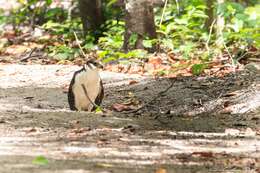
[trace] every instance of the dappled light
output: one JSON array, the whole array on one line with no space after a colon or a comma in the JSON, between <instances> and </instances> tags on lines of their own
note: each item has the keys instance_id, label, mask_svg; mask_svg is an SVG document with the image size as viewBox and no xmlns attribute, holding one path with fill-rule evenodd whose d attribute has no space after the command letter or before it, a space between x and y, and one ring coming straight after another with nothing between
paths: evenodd
<instances>
[{"instance_id":1,"label":"dappled light","mask_svg":"<svg viewBox=\"0 0 260 173\"><path fill-rule=\"evenodd\" d=\"M207 0L186 0L180 1L154 0L21 0L0 0L0 173L29 173L33 172L46 173L52 172L59 173L198 173L220 172L226 173L235 172L256 173L260 172L260 72L259 29L260 25L259 4L257 0Z\"/></svg>"}]
</instances>

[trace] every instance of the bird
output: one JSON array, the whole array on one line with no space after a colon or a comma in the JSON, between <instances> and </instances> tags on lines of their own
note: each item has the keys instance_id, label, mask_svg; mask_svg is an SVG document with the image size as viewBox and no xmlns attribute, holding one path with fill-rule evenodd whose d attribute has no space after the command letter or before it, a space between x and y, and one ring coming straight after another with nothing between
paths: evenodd
<instances>
[{"instance_id":1,"label":"bird","mask_svg":"<svg viewBox=\"0 0 260 173\"><path fill-rule=\"evenodd\" d=\"M70 109L74 111L90 111L88 112L95 110L101 103L103 99L104 95L104 91L103 84L98 71L101 68L103 68L103 66L100 62L95 59L88 59L81 69L77 71L74 73L69 86L68 93L68 101Z\"/></svg>"}]
</instances>

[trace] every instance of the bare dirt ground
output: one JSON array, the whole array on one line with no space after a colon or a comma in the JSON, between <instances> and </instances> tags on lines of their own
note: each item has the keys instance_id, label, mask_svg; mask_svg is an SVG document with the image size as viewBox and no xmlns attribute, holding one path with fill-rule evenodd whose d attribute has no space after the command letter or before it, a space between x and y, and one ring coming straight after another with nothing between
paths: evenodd
<instances>
[{"instance_id":1,"label":"bare dirt ground","mask_svg":"<svg viewBox=\"0 0 260 173\"><path fill-rule=\"evenodd\" d=\"M200 173L217 172L260 172L260 84L259 73L253 73L245 71L229 75L223 78L190 77L186 78L182 77L175 79L156 79L146 78L136 75L119 74L108 72L101 73L105 88L105 96L102 107L106 109L108 113L102 114L69 111L67 101L66 88L74 71L80 67L75 66L43 65L0 65L0 173L25 173L32 172L43 173L47 172L68 173L185 173L196 172ZM114 103L129 105L134 109L141 109L135 112L121 113L111 111ZM38 165L31 163L37 156L43 156L50 161L47 165Z\"/></svg>"}]
</instances>

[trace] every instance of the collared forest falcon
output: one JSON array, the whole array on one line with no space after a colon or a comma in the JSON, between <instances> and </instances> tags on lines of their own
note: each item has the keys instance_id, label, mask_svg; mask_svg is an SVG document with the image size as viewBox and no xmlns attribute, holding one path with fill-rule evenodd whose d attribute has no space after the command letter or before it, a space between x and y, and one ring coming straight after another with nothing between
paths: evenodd
<instances>
[{"instance_id":1,"label":"collared forest falcon","mask_svg":"<svg viewBox=\"0 0 260 173\"><path fill-rule=\"evenodd\" d=\"M104 91L102 81L99 75L98 69L103 67L99 62L93 59L89 59L84 65L81 69L75 72L69 86L68 97L69 106L71 110L84 111L92 111L98 106L101 104L104 95Z\"/></svg>"}]
</instances>

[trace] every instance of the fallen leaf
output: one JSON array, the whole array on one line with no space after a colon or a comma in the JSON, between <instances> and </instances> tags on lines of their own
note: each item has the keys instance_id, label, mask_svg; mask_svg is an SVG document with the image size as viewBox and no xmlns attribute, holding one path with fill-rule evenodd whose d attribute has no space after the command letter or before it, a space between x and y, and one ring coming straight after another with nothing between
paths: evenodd
<instances>
[{"instance_id":1,"label":"fallen leaf","mask_svg":"<svg viewBox=\"0 0 260 173\"><path fill-rule=\"evenodd\" d=\"M101 163L97 163L96 167L97 166L100 167L111 168L115 166L111 164Z\"/></svg>"},{"instance_id":2,"label":"fallen leaf","mask_svg":"<svg viewBox=\"0 0 260 173\"><path fill-rule=\"evenodd\" d=\"M211 152L193 152L192 155L199 155L201 157L207 157L205 158L213 157L213 153Z\"/></svg>"},{"instance_id":3,"label":"fallen leaf","mask_svg":"<svg viewBox=\"0 0 260 173\"><path fill-rule=\"evenodd\" d=\"M222 96L225 97L230 97L238 95L238 93L236 92L228 92L230 93L226 93L226 94Z\"/></svg>"},{"instance_id":4,"label":"fallen leaf","mask_svg":"<svg viewBox=\"0 0 260 173\"><path fill-rule=\"evenodd\" d=\"M37 156L32 162L33 164L38 165L48 165L49 161L43 156Z\"/></svg>"},{"instance_id":5,"label":"fallen leaf","mask_svg":"<svg viewBox=\"0 0 260 173\"><path fill-rule=\"evenodd\" d=\"M30 128L26 128L23 130L27 133L37 132L37 129L33 127L28 127Z\"/></svg>"},{"instance_id":6,"label":"fallen leaf","mask_svg":"<svg viewBox=\"0 0 260 173\"><path fill-rule=\"evenodd\" d=\"M95 109L95 113L102 114L103 112L102 108L99 106Z\"/></svg>"},{"instance_id":7,"label":"fallen leaf","mask_svg":"<svg viewBox=\"0 0 260 173\"><path fill-rule=\"evenodd\" d=\"M2 37L6 38L12 40L10 39L15 39L17 36L15 32L13 31L8 31L10 32L6 31L7 32L3 33Z\"/></svg>"},{"instance_id":8,"label":"fallen leaf","mask_svg":"<svg viewBox=\"0 0 260 173\"><path fill-rule=\"evenodd\" d=\"M72 130L71 133L78 134L87 132L91 130L91 128L89 127L85 127L87 128L83 128L77 129L77 128Z\"/></svg>"},{"instance_id":9,"label":"fallen leaf","mask_svg":"<svg viewBox=\"0 0 260 173\"><path fill-rule=\"evenodd\" d=\"M129 85L137 84L138 82L134 80L130 80L132 81L129 81Z\"/></svg>"},{"instance_id":10,"label":"fallen leaf","mask_svg":"<svg viewBox=\"0 0 260 173\"><path fill-rule=\"evenodd\" d=\"M12 45L10 46L5 49L5 53L9 55L12 55L21 54L25 52L30 50L30 47L22 45Z\"/></svg>"},{"instance_id":11,"label":"fallen leaf","mask_svg":"<svg viewBox=\"0 0 260 173\"><path fill-rule=\"evenodd\" d=\"M151 57L148 62L148 64L152 64L156 70L156 67L157 69L159 65L160 66L163 62L163 60L159 57Z\"/></svg>"},{"instance_id":12,"label":"fallen leaf","mask_svg":"<svg viewBox=\"0 0 260 173\"><path fill-rule=\"evenodd\" d=\"M27 96L29 97L24 97L24 99L26 99L30 100L34 98L33 96Z\"/></svg>"},{"instance_id":13,"label":"fallen leaf","mask_svg":"<svg viewBox=\"0 0 260 173\"><path fill-rule=\"evenodd\" d=\"M167 173L167 170L162 168L161 168L155 171L157 172L154 173Z\"/></svg>"},{"instance_id":14,"label":"fallen leaf","mask_svg":"<svg viewBox=\"0 0 260 173\"><path fill-rule=\"evenodd\" d=\"M112 105L112 107L115 111L119 112L132 110L133 109L129 106L122 104L116 103Z\"/></svg>"}]
</instances>

